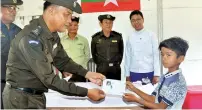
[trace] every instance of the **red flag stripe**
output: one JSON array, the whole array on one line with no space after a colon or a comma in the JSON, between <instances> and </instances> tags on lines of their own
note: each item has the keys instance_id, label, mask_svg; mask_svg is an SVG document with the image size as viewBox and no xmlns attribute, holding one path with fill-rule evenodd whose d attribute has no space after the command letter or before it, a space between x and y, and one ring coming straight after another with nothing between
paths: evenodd
<instances>
[{"instance_id":1,"label":"red flag stripe","mask_svg":"<svg viewBox=\"0 0 202 110\"><path fill-rule=\"evenodd\" d=\"M138 0L130 1L132 0L125 2L118 2L117 1L118 5L117 7L116 5L112 3L106 4L108 5L104 6L104 2L83 2L81 3L82 9L84 13L94 12L98 12L111 11L125 11L136 10L140 10L140 0Z\"/></svg>"}]
</instances>

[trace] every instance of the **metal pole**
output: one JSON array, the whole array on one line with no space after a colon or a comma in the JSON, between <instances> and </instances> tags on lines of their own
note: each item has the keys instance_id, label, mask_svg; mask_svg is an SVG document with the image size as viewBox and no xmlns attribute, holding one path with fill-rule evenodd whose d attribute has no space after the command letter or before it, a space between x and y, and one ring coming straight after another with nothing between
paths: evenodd
<instances>
[{"instance_id":1,"label":"metal pole","mask_svg":"<svg viewBox=\"0 0 202 110\"><path fill-rule=\"evenodd\" d=\"M157 0L157 34L159 43L164 39L163 34L163 0ZM160 63L161 65L161 74L163 74L163 65ZM160 58L160 62L161 62L161 56Z\"/></svg>"}]
</instances>

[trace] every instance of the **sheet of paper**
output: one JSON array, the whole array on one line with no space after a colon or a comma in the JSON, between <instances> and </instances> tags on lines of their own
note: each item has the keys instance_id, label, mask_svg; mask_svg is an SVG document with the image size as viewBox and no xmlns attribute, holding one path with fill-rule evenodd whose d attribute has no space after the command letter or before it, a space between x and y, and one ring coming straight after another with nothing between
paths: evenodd
<instances>
[{"instance_id":1,"label":"sheet of paper","mask_svg":"<svg viewBox=\"0 0 202 110\"><path fill-rule=\"evenodd\" d=\"M122 96L123 94L124 92L125 94L125 89L126 87L125 82L123 82L119 80L106 79L103 81L102 90L107 94L105 95L116 96Z\"/></svg>"}]
</instances>

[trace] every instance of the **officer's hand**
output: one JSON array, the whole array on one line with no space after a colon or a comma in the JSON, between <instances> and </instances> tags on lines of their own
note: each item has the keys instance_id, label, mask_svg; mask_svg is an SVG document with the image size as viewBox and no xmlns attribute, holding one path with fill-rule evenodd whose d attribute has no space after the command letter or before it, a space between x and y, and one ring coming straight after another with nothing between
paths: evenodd
<instances>
[{"instance_id":1,"label":"officer's hand","mask_svg":"<svg viewBox=\"0 0 202 110\"><path fill-rule=\"evenodd\" d=\"M88 92L87 97L94 101L98 101L105 98L105 94L102 90L98 89L88 89Z\"/></svg>"},{"instance_id":2,"label":"officer's hand","mask_svg":"<svg viewBox=\"0 0 202 110\"><path fill-rule=\"evenodd\" d=\"M105 76L100 73L92 72L88 72L85 77L87 79L88 79L93 83L98 84L96 85L101 85L103 80L106 78Z\"/></svg>"}]
</instances>

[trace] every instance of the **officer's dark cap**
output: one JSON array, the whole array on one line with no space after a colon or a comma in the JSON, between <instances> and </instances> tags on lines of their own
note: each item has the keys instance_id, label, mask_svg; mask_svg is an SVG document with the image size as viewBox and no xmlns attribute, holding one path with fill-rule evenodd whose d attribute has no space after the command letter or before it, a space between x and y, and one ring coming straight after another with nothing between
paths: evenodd
<instances>
[{"instance_id":1,"label":"officer's dark cap","mask_svg":"<svg viewBox=\"0 0 202 110\"><path fill-rule=\"evenodd\" d=\"M79 19L81 18L73 16L71 20L72 20L72 23L74 21L79 23Z\"/></svg>"},{"instance_id":2,"label":"officer's dark cap","mask_svg":"<svg viewBox=\"0 0 202 110\"><path fill-rule=\"evenodd\" d=\"M82 12L81 6L79 4L76 0L44 0L47 1L53 4L65 7L77 13L81 14Z\"/></svg>"},{"instance_id":3,"label":"officer's dark cap","mask_svg":"<svg viewBox=\"0 0 202 110\"><path fill-rule=\"evenodd\" d=\"M21 0L1 0L1 5L22 5L23 3L23 1Z\"/></svg>"},{"instance_id":4,"label":"officer's dark cap","mask_svg":"<svg viewBox=\"0 0 202 110\"><path fill-rule=\"evenodd\" d=\"M98 19L101 23L104 19L107 19L113 21L115 20L115 17L109 14L104 14L106 15L100 15L99 14Z\"/></svg>"}]
</instances>

